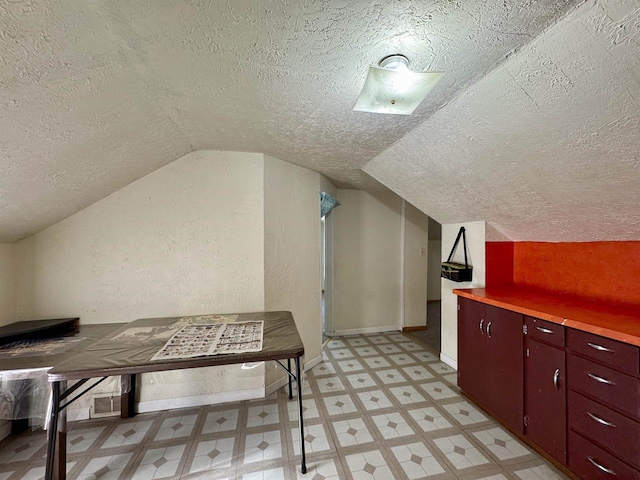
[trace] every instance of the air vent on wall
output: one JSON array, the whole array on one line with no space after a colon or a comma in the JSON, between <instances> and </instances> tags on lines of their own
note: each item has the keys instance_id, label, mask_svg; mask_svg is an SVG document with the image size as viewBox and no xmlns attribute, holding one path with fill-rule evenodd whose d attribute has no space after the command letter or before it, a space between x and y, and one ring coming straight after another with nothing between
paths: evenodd
<instances>
[{"instance_id":1,"label":"air vent on wall","mask_svg":"<svg viewBox=\"0 0 640 480\"><path fill-rule=\"evenodd\" d=\"M90 418L96 418L120 415L120 395L115 396L106 394L108 395L96 395L92 396L92 402L90 410Z\"/></svg>"}]
</instances>

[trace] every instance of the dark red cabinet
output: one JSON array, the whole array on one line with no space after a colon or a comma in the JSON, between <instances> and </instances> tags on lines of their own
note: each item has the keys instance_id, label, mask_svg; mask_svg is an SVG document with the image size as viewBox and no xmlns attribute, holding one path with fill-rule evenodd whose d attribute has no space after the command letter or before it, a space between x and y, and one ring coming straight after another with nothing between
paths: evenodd
<instances>
[{"instance_id":1,"label":"dark red cabinet","mask_svg":"<svg viewBox=\"0 0 640 480\"><path fill-rule=\"evenodd\" d=\"M561 463L566 464L566 427L567 423L566 404L566 380L565 353L564 349L558 348L533 339L527 336L525 342L525 435Z\"/></svg>"},{"instance_id":2,"label":"dark red cabinet","mask_svg":"<svg viewBox=\"0 0 640 480\"><path fill-rule=\"evenodd\" d=\"M523 432L523 358L522 315L514 312L484 304L463 298L459 298L458 345L458 378L459 386L482 407L503 423L518 432Z\"/></svg>"},{"instance_id":3,"label":"dark red cabinet","mask_svg":"<svg viewBox=\"0 0 640 480\"><path fill-rule=\"evenodd\" d=\"M458 296L458 383L461 389L484 409L513 431L523 434L526 441L542 450L583 479L615 478L640 480L640 348L594 334L496 307Z\"/></svg>"},{"instance_id":4,"label":"dark red cabinet","mask_svg":"<svg viewBox=\"0 0 640 480\"><path fill-rule=\"evenodd\" d=\"M488 388L486 381L486 367L481 359L486 359L488 348L485 337L485 305L481 303L462 298L459 298L458 340L458 385L463 391L476 400L485 399Z\"/></svg>"}]
</instances>

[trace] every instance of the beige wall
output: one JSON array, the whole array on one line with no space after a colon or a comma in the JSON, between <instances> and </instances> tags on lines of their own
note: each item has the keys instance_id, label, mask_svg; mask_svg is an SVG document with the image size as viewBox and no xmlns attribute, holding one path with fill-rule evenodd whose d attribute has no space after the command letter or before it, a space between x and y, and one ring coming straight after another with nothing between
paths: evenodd
<instances>
[{"instance_id":1,"label":"beige wall","mask_svg":"<svg viewBox=\"0 0 640 480\"><path fill-rule=\"evenodd\" d=\"M441 309L442 321L441 344L441 358L453 366L457 366L457 296L452 293L452 289L481 287L485 287L485 221L442 225L442 261L446 261L461 226L465 226L469 261L473 268L473 281L458 283L443 279L441 283ZM454 262L464 263L464 253L461 239L453 259Z\"/></svg>"},{"instance_id":2,"label":"beige wall","mask_svg":"<svg viewBox=\"0 0 640 480\"><path fill-rule=\"evenodd\" d=\"M441 280L440 276L441 270L441 261L442 240L429 240L428 245L428 276L427 297L428 301L436 301L441 299Z\"/></svg>"},{"instance_id":3,"label":"beige wall","mask_svg":"<svg viewBox=\"0 0 640 480\"><path fill-rule=\"evenodd\" d=\"M59 223L19 243L18 309L20 318L80 316L82 323L127 322L141 317L187 315L217 312L258 311L264 309L264 160L261 154L202 151L189 154L162 168ZM213 369L205 374L191 371L167 372L143 376L141 401L211 394L264 387L264 369L242 370L238 366Z\"/></svg>"},{"instance_id":4,"label":"beige wall","mask_svg":"<svg viewBox=\"0 0 640 480\"><path fill-rule=\"evenodd\" d=\"M305 347L305 361L309 362L320 357L322 340L321 321L320 207L320 174L265 155L264 174L264 276L265 310L287 310L292 312ZM271 384L283 375L273 362L267 365L267 384Z\"/></svg>"},{"instance_id":5,"label":"beige wall","mask_svg":"<svg viewBox=\"0 0 640 480\"><path fill-rule=\"evenodd\" d=\"M363 331L373 331L380 329L402 328L399 309L401 297L400 285L401 281L401 221L402 199L393 193L372 193L356 190L339 189L337 198L342 204L334 210L334 326L336 333L349 333L354 330Z\"/></svg>"},{"instance_id":6,"label":"beige wall","mask_svg":"<svg viewBox=\"0 0 640 480\"><path fill-rule=\"evenodd\" d=\"M8 324L17 321L16 273L15 250L14 244L0 244L0 325Z\"/></svg>"},{"instance_id":7,"label":"beige wall","mask_svg":"<svg viewBox=\"0 0 640 480\"><path fill-rule=\"evenodd\" d=\"M427 325L427 312L426 308L428 271L428 245L429 217L407 202L404 202L404 241L403 260L404 264L403 271L404 276L403 293L403 327L423 326Z\"/></svg>"}]
</instances>

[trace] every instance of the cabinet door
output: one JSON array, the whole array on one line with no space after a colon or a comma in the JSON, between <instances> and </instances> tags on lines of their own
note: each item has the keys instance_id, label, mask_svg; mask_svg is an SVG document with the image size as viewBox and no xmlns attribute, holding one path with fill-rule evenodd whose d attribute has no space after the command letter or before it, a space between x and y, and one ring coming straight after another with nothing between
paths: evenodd
<instances>
[{"instance_id":1,"label":"cabinet door","mask_svg":"<svg viewBox=\"0 0 640 480\"><path fill-rule=\"evenodd\" d=\"M486 365L487 357L486 353L485 316L485 304L460 297L459 298L458 333L458 385L467 394L482 405L485 401L486 383Z\"/></svg>"},{"instance_id":2,"label":"cabinet door","mask_svg":"<svg viewBox=\"0 0 640 480\"><path fill-rule=\"evenodd\" d=\"M486 333L489 365L486 377L486 387L490 392L484 397L488 399L487 408L495 417L513 429L522 433L524 416L523 407L523 315L514 312L491 306L486 307Z\"/></svg>"},{"instance_id":3,"label":"cabinet door","mask_svg":"<svg viewBox=\"0 0 640 480\"><path fill-rule=\"evenodd\" d=\"M527 418L527 423L524 434L560 462L566 465L566 431L567 427L566 402L566 384L565 351L561 349L527 338L525 345L526 349L525 364L525 411Z\"/></svg>"}]
</instances>

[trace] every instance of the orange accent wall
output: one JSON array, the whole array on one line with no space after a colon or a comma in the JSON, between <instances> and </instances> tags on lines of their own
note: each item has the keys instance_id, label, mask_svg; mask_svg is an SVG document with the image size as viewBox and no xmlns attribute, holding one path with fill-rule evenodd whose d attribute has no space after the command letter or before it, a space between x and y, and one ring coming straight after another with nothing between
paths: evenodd
<instances>
[{"instance_id":1,"label":"orange accent wall","mask_svg":"<svg viewBox=\"0 0 640 480\"><path fill-rule=\"evenodd\" d=\"M485 246L486 272L485 283L487 287L504 286L513 284L514 278L514 242L487 242Z\"/></svg>"},{"instance_id":2,"label":"orange accent wall","mask_svg":"<svg viewBox=\"0 0 640 480\"><path fill-rule=\"evenodd\" d=\"M631 304L640 305L640 241L612 241L608 242L567 242L563 243L519 242L513 243L513 284L553 291L558 293L582 296L613 303ZM500 279L500 267L492 274L488 271L495 268L496 260L489 260L489 252L493 251L497 257L506 247L490 247L491 243L504 243L502 242L487 242L487 286L494 286L488 282L492 275L497 275ZM505 262L509 261L508 253Z\"/></svg>"}]
</instances>

